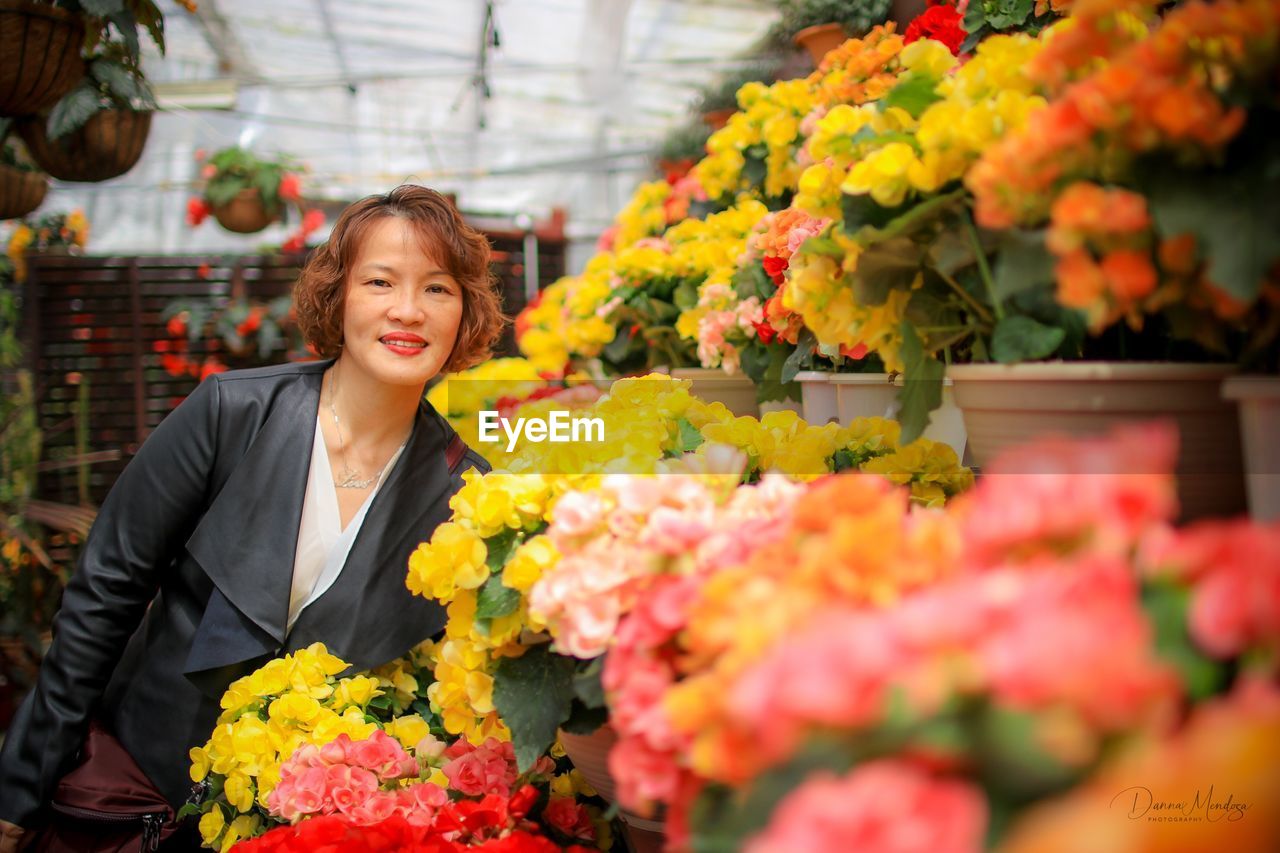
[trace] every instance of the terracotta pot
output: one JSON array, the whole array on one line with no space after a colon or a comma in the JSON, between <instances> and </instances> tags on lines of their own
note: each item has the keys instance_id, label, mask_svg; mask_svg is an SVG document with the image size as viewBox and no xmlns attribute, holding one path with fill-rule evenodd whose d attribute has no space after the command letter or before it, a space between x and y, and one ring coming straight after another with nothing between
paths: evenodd
<instances>
[{"instance_id":1,"label":"terracotta pot","mask_svg":"<svg viewBox=\"0 0 1280 853\"><path fill-rule=\"evenodd\" d=\"M812 425L822 425L839 418L837 399L837 388L830 380L834 374L826 371L800 371L795 378L801 385L802 414L805 421Z\"/></svg>"},{"instance_id":2,"label":"terracotta pot","mask_svg":"<svg viewBox=\"0 0 1280 853\"><path fill-rule=\"evenodd\" d=\"M573 765L602 798L611 803L616 802L616 787L608 768L608 754L618 739L616 732L606 723L590 735L576 735L560 730L559 739ZM663 849L664 834L661 820L640 817L622 810L619 815L625 825L631 849L637 853L657 853Z\"/></svg>"},{"instance_id":3,"label":"terracotta pot","mask_svg":"<svg viewBox=\"0 0 1280 853\"><path fill-rule=\"evenodd\" d=\"M848 38L841 24L835 23L828 23L808 27L797 32L793 37L794 44L808 51L815 66L818 66L829 51L844 43Z\"/></svg>"},{"instance_id":4,"label":"terracotta pot","mask_svg":"<svg viewBox=\"0 0 1280 853\"><path fill-rule=\"evenodd\" d=\"M25 171L11 166L0 164L0 220L22 217L38 208L44 199L47 189L47 177L41 173Z\"/></svg>"},{"instance_id":5,"label":"terracotta pot","mask_svg":"<svg viewBox=\"0 0 1280 853\"><path fill-rule=\"evenodd\" d=\"M965 365L948 367L948 377L954 381L955 401L962 411L973 458L979 466L989 463L1001 450L1051 433L1078 436L1103 434L1122 423L1162 419L1172 421L1179 431L1179 453L1176 470L1183 519L1240 513L1246 506L1236 406L1222 399L1221 382L1234 369L1228 365L1155 363L1052 362L1011 365Z\"/></svg>"},{"instance_id":6,"label":"terracotta pot","mask_svg":"<svg viewBox=\"0 0 1280 853\"><path fill-rule=\"evenodd\" d=\"M212 208L212 213L216 220L227 230L238 233L256 233L266 228L276 217L268 213L257 189L247 188L239 192L236 197L229 202Z\"/></svg>"},{"instance_id":7,"label":"terracotta pot","mask_svg":"<svg viewBox=\"0 0 1280 853\"><path fill-rule=\"evenodd\" d=\"M125 174L137 163L143 152L150 130L152 115L151 111L105 110L93 115L80 129L57 139L48 139L44 117L32 117L18 122L16 127L36 163L56 179L75 182L100 182Z\"/></svg>"},{"instance_id":8,"label":"terracotta pot","mask_svg":"<svg viewBox=\"0 0 1280 853\"><path fill-rule=\"evenodd\" d=\"M1237 402L1243 442L1244 469L1246 477L1250 514L1256 520L1265 522L1280 519L1280 443L1277 439L1280 435L1280 377L1252 376L1241 376L1227 379L1223 387L1224 397Z\"/></svg>"},{"instance_id":9,"label":"terracotta pot","mask_svg":"<svg viewBox=\"0 0 1280 853\"><path fill-rule=\"evenodd\" d=\"M707 112L702 115L702 119L706 125L714 131L718 130L726 126L729 120L736 111L736 109L731 107L724 108Z\"/></svg>"},{"instance_id":10,"label":"terracotta pot","mask_svg":"<svg viewBox=\"0 0 1280 853\"><path fill-rule=\"evenodd\" d=\"M707 402L721 402L737 416L759 417L760 411L756 398L756 388L750 378L741 373L730 375L721 369L687 368L677 368L670 371L671 378L690 380L692 384L690 390L691 394Z\"/></svg>"},{"instance_id":11,"label":"terracotta pot","mask_svg":"<svg viewBox=\"0 0 1280 853\"><path fill-rule=\"evenodd\" d=\"M0 0L0 115L14 117L30 115L51 107L77 84L86 72L80 54L84 38L84 26L79 16L50 4L39 4L22 0Z\"/></svg>"}]
</instances>

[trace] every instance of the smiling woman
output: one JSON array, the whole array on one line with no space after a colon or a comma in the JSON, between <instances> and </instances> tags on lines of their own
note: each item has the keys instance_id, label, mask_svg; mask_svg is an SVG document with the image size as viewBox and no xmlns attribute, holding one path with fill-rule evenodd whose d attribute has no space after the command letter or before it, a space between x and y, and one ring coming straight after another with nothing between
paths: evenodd
<instances>
[{"instance_id":1,"label":"smiling woman","mask_svg":"<svg viewBox=\"0 0 1280 853\"><path fill-rule=\"evenodd\" d=\"M327 244L314 252L295 287L299 326L323 361L221 373L206 380L145 441L104 502L55 622L55 638L34 688L15 718L0 753L0 853L15 850L23 829L42 829L34 849L90 851L160 847L164 851L196 849L196 835L173 818L190 791L187 751L202 742L219 713L219 698L230 683L273 657L320 642L360 670L394 660L444 627L444 610L409 593L403 582L408 555L447 517L466 468L489 469L422 397L426 383L443 370L460 370L486 359L504 323L489 274L490 247L443 196L424 187L405 186L355 203L340 217Z\"/></svg>"}]
</instances>

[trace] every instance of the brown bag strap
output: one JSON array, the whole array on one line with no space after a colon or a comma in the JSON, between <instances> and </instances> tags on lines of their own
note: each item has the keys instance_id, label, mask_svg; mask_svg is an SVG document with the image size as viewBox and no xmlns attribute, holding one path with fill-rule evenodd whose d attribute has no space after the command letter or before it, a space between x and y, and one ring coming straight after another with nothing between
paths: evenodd
<instances>
[{"instance_id":1,"label":"brown bag strap","mask_svg":"<svg viewBox=\"0 0 1280 853\"><path fill-rule=\"evenodd\" d=\"M446 449L446 459L449 473L452 475L457 469L467 450L467 445L456 432Z\"/></svg>"}]
</instances>

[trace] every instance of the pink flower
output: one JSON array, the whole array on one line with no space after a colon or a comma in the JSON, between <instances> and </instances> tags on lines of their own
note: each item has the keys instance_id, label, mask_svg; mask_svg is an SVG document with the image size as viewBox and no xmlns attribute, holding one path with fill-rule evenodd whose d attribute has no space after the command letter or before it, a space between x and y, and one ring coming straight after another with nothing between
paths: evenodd
<instances>
[{"instance_id":1,"label":"pink flower","mask_svg":"<svg viewBox=\"0 0 1280 853\"><path fill-rule=\"evenodd\" d=\"M982 850L987 818L985 801L978 789L961 782L935 778L902 761L884 760L863 764L841 779L825 773L813 776L779 803L766 830L748 841L746 853L790 853L803 850L862 850L880 853L977 853Z\"/></svg>"},{"instance_id":2,"label":"pink flower","mask_svg":"<svg viewBox=\"0 0 1280 853\"><path fill-rule=\"evenodd\" d=\"M363 804L379 790L377 777L371 772L365 769L346 765L332 765L325 770L325 784L328 794L337 810L350 814L353 809Z\"/></svg>"},{"instance_id":3,"label":"pink flower","mask_svg":"<svg viewBox=\"0 0 1280 853\"><path fill-rule=\"evenodd\" d=\"M1280 651L1280 522L1265 524L1244 520L1203 522L1178 531L1156 530L1142 543L1141 561L1151 574L1167 574L1192 586L1192 600L1189 621L1192 638L1207 652L1221 658L1232 657L1253 649Z\"/></svg>"},{"instance_id":4,"label":"pink flower","mask_svg":"<svg viewBox=\"0 0 1280 853\"><path fill-rule=\"evenodd\" d=\"M383 731L378 730L367 738L350 744L347 748L347 761L356 766L368 769L384 780L416 776L418 772L417 762L402 748L398 742Z\"/></svg>"},{"instance_id":5,"label":"pink flower","mask_svg":"<svg viewBox=\"0 0 1280 853\"><path fill-rule=\"evenodd\" d=\"M307 211L303 216L301 226L301 231L304 236L308 235L321 227L325 221L325 216L322 210L315 209Z\"/></svg>"},{"instance_id":6,"label":"pink flower","mask_svg":"<svg viewBox=\"0 0 1280 853\"><path fill-rule=\"evenodd\" d=\"M571 491L565 494L556 503L552 511L552 523L549 530L549 534L558 547L564 541L586 535L594 531L602 521L605 508L601 495L594 492Z\"/></svg>"},{"instance_id":7,"label":"pink flower","mask_svg":"<svg viewBox=\"0 0 1280 853\"><path fill-rule=\"evenodd\" d=\"M608 758L609 771L617 781L617 793L619 800L624 806L642 813L648 811L652 803L669 801L676 794L681 775L675 755L653 749L640 737L623 737L611 749Z\"/></svg>"},{"instance_id":8,"label":"pink flower","mask_svg":"<svg viewBox=\"0 0 1280 853\"><path fill-rule=\"evenodd\" d=\"M490 738L480 747L459 747L465 740L446 750L445 755L451 759L442 769L452 788L470 796L482 796L496 793L504 797L509 796L518 776L514 761L513 747L509 742L503 743L494 738Z\"/></svg>"},{"instance_id":9,"label":"pink flower","mask_svg":"<svg viewBox=\"0 0 1280 853\"><path fill-rule=\"evenodd\" d=\"M282 177L278 187L278 194L281 199L287 201L296 201L300 196L300 182L298 176L292 173L285 173Z\"/></svg>"}]
</instances>

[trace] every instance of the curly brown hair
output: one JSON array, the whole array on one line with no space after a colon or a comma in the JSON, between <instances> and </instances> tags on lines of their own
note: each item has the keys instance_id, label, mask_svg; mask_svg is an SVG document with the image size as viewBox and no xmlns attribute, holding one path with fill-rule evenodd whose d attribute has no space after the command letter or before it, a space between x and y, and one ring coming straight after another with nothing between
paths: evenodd
<instances>
[{"instance_id":1,"label":"curly brown hair","mask_svg":"<svg viewBox=\"0 0 1280 853\"><path fill-rule=\"evenodd\" d=\"M369 196L348 206L338 219L327 242L315 250L307 260L293 289L298 326L304 338L323 357L335 357L340 353L347 277L360 245L372 224L381 217L398 216L414 225L425 246L433 247L442 255L439 259L462 289L463 302L462 318L454 348L442 369L446 372L460 371L487 360L506 323L490 269L491 248L487 237L464 221L451 199L427 187L405 184L387 193Z\"/></svg>"}]
</instances>

